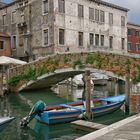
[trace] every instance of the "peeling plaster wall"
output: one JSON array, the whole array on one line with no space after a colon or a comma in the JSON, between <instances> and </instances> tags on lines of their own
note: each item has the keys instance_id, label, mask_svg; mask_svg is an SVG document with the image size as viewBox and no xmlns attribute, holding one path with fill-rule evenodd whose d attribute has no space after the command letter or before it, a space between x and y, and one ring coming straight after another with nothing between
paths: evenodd
<instances>
[{"instance_id":1,"label":"peeling plaster wall","mask_svg":"<svg viewBox=\"0 0 140 140\"><path fill-rule=\"evenodd\" d=\"M94 50L94 48L98 48L103 49L99 46L89 46L89 33L99 34L100 35L104 35L105 37L104 47L108 49L109 49L109 36L113 36L113 47L112 51L118 52L122 52L126 52L127 48L127 26L123 27L121 27L121 16L125 16L126 23L127 21L127 12L126 12L113 8L99 4L86 0L76 0L78 1L72 0L65 0L65 14L62 14L58 12L58 1L54 0L54 10L56 14L55 15L55 36L56 52L64 52L69 46L70 52L81 51L85 51ZM105 12L105 23L102 23L94 21L89 20L89 7L96 9L101 10ZM65 45L61 47L58 43L58 34L59 28L65 29ZM78 32L83 32L84 34L84 44L82 48L81 49L78 45ZM83 5L84 5L84 18L79 18L78 15L78 4ZM109 25L109 13L113 13L113 17L114 21L112 26ZM121 38L125 38L125 49L122 51L121 46Z\"/></svg>"}]
</instances>

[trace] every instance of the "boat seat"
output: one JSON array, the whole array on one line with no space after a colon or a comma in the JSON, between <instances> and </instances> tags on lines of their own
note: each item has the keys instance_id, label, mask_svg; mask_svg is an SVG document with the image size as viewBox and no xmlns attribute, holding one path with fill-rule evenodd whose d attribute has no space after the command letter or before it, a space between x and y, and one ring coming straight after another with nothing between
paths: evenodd
<instances>
[{"instance_id":1,"label":"boat seat","mask_svg":"<svg viewBox=\"0 0 140 140\"><path fill-rule=\"evenodd\" d=\"M94 105L93 101L90 101L90 106L93 107L94 107ZM86 107L86 102L85 101L83 102L85 109Z\"/></svg>"}]
</instances>

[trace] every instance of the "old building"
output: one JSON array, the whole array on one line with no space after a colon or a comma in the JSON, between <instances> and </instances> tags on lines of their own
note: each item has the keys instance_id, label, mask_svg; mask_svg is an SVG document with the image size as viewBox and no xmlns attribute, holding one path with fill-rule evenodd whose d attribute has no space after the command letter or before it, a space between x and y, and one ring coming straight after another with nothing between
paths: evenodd
<instances>
[{"instance_id":1,"label":"old building","mask_svg":"<svg viewBox=\"0 0 140 140\"><path fill-rule=\"evenodd\" d=\"M0 32L0 56L7 56L11 57L11 53L10 40L10 36L6 34Z\"/></svg>"},{"instance_id":2,"label":"old building","mask_svg":"<svg viewBox=\"0 0 140 140\"><path fill-rule=\"evenodd\" d=\"M132 23L129 22L127 25L128 27L128 33L127 31L128 35L128 52L131 53L136 54L140 54L140 25L139 25Z\"/></svg>"},{"instance_id":3,"label":"old building","mask_svg":"<svg viewBox=\"0 0 140 140\"><path fill-rule=\"evenodd\" d=\"M126 27L127 19L127 15L128 9L100 0L44 0L17 0L1 8L0 9L0 31L8 33L11 35L11 40L12 54L22 59L35 59L39 57L57 53L70 52L79 52L99 50L112 51L118 53L127 53L127 25Z\"/></svg>"}]
</instances>

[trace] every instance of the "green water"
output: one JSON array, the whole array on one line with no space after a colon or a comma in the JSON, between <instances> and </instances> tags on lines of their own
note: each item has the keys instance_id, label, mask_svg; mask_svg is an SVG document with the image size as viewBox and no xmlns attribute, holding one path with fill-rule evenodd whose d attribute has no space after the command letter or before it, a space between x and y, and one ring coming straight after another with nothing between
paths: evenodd
<instances>
[{"instance_id":1,"label":"green water","mask_svg":"<svg viewBox=\"0 0 140 140\"><path fill-rule=\"evenodd\" d=\"M68 89L63 87L65 86L61 86L58 94L51 90L40 90L36 91L24 92L20 93L20 95L16 95L10 94L9 96L0 99L0 107L1 113L0 111L0 116L12 116L16 117L16 121L15 119L0 135L0 140L74 140L74 139L84 135L88 133L86 132L74 130L75 129L71 128L70 123L58 124L49 126L42 124L39 123L35 120L33 120L29 126L28 128L22 129L20 127L20 120L29 113L30 110L34 103L35 103L39 100L43 100L44 101L48 104L55 104L64 103L77 100L76 98L76 94L80 94L78 96L79 99L79 96L84 97L82 94L84 94L84 93L83 89L76 90L78 89ZM94 123L95 122L106 124L110 124L120 120L126 117L123 111L122 110L118 110L118 111L108 115L94 119ZM96 92L91 96L106 96L114 94L113 92L104 92L106 91L106 87L95 87Z\"/></svg>"}]
</instances>

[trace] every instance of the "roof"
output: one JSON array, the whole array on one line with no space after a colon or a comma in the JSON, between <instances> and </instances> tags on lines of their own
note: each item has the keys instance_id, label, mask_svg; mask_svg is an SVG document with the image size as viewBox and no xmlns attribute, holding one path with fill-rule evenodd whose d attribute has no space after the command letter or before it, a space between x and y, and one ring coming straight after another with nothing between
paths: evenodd
<instances>
[{"instance_id":1,"label":"roof","mask_svg":"<svg viewBox=\"0 0 140 140\"><path fill-rule=\"evenodd\" d=\"M129 22L127 23L128 27L130 25L138 27L140 27L140 25L135 23Z\"/></svg>"},{"instance_id":2,"label":"roof","mask_svg":"<svg viewBox=\"0 0 140 140\"><path fill-rule=\"evenodd\" d=\"M0 2L0 7L2 7L6 5L6 3L2 2Z\"/></svg>"},{"instance_id":3,"label":"roof","mask_svg":"<svg viewBox=\"0 0 140 140\"><path fill-rule=\"evenodd\" d=\"M116 9L128 12L129 10L129 9L122 7L118 5L107 2L106 2L102 0L91 0L89 1L93 1L97 3L111 7Z\"/></svg>"},{"instance_id":4,"label":"roof","mask_svg":"<svg viewBox=\"0 0 140 140\"><path fill-rule=\"evenodd\" d=\"M119 6L118 5L107 2L106 2L102 0L90 0L88 1L92 1L96 3L110 7L120 10L127 12L129 11L129 9ZM0 10L10 6L18 2L22 1L24 0L16 0L12 2L8 4L7 4L4 6L0 8Z\"/></svg>"},{"instance_id":5,"label":"roof","mask_svg":"<svg viewBox=\"0 0 140 140\"><path fill-rule=\"evenodd\" d=\"M0 32L0 37L10 37L8 34Z\"/></svg>"}]
</instances>

